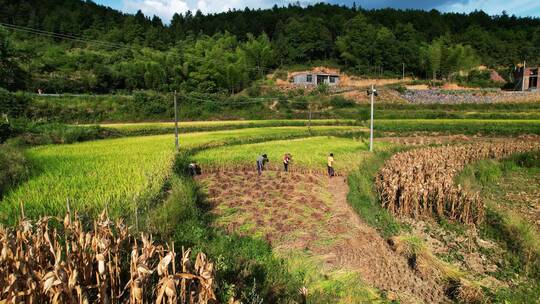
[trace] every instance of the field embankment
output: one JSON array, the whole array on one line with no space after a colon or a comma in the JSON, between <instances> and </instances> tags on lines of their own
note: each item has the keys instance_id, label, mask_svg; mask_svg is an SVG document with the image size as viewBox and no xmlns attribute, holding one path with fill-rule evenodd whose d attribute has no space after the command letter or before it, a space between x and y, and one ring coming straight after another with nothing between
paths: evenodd
<instances>
[{"instance_id":1,"label":"field embankment","mask_svg":"<svg viewBox=\"0 0 540 304\"><path fill-rule=\"evenodd\" d=\"M179 132L184 133L226 130L249 128L282 127L287 126L353 126L357 124L356 120L348 119L315 119L310 121L303 119L298 119L294 120L241 120L219 121L180 121L178 124ZM174 133L175 127L174 122L163 122L143 123L123 123L99 124L99 127L109 130L121 136L132 136L153 135Z\"/></svg>"},{"instance_id":2,"label":"field embankment","mask_svg":"<svg viewBox=\"0 0 540 304\"><path fill-rule=\"evenodd\" d=\"M376 118L374 124L375 131L381 136L405 136L413 134L432 134L436 135L449 134L481 135L496 136L512 136L526 134L540 135L540 120L501 120L453 119L403 119L385 120Z\"/></svg>"}]
</instances>

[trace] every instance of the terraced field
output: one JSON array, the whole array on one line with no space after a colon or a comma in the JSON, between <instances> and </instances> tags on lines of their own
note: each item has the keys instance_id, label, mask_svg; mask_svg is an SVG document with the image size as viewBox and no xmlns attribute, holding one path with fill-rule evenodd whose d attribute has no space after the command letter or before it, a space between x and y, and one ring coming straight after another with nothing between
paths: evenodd
<instances>
[{"instance_id":1,"label":"terraced field","mask_svg":"<svg viewBox=\"0 0 540 304\"><path fill-rule=\"evenodd\" d=\"M343 175L348 171L354 169L360 162L364 161L367 154L369 143L363 139L340 138L329 136L318 136L318 137L270 141L259 143L231 146L227 146L201 151L193 156L203 167L213 171L219 170L223 171L237 169L247 169L252 168L255 161L258 156L265 153L269 156L270 161L267 166L270 170L283 170L282 159L285 153L292 154L292 162L289 170L300 171L324 172L326 168L326 159L329 153L334 153L335 163L335 169ZM376 150L382 150L386 149L391 145L387 143L377 143Z\"/></svg>"},{"instance_id":2,"label":"terraced field","mask_svg":"<svg viewBox=\"0 0 540 304\"><path fill-rule=\"evenodd\" d=\"M346 178L342 177L329 178L317 169L325 166L326 155L331 147L336 156L336 163L344 162L338 166L338 171L348 172L364 162L369 162L373 156L367 149L365 142L352 139L329 137L314 137L302 139L222 147L206 150L194 155L194 159L199 160L204 166L212 166L212 159L217 170L204 174L198 179L203 186L209 198L213 213L217 216L215 224L229 233L261 238L268 241L285 258L301 254L307 259L313 259L320 262L318 271L328 277L340 272L352 273L360 276L368 286L396 293L406 303L441 303L446 299L442 285L435 276L420 276L409 267L405 258L393 252L377 231L366 224L347 203L348 188ZM278 164L260 176L249 165L261 150L271 155L287 151L297 156L295 165L303 169L296 172L282 172ZM391 146L387 144L379 147L382 150ZM352 297L354 303L363 299ZM309 286L310 290L317 287Z\"/></svg>"},{"instance_id":3,"label":"terraced field","mask_svg":"<svg viewBox=\"0 0 540 304\"><path fill-rule=\"evenodd\" d=\"M540 135L540 120L526 120L528 119L516 120L488 119L397 119L387 120L383 119L379 120L375 119L375 129L380 132L391 132L391 134L398 134L401 136L411 133L420 133L433 132L441 134L456 134L477 135L475 134L506 136L512 135L533 134Z\"/></svg>"},{"instance_id":4,"label":"terraced field","mask_svg":"<svg viewBox=\"0 0 540 304\"><path fill-rule=\"evenodd\" d=\"M242 120L220 121L179 121L179 128L182 133L188 132L211 131L235 129L248 128L258 128L288 126L336 126L340 125L349 126L355 125L357 121L350 119L315 119L311 121L299 119L291 120ZM174 132L174 122L153 122L151 123L122 123L100 124L101 127L119 132L126 135L164 134Z\"/></svg>"},{"instance_id":5,"label":"terraced field","mask_svg":"<svg viewBox=\"0 0 540 304\"><path fill-rule=\"evenodd\" d=\"M381 207L373 182L384 161L404 145L460 145L470 140L485 141L487 146L509 139L499 138L487 142L484 137L442 136L395 138L376 141L375 153L369 153L365 127L349 125L352 121L318 121L308 130L303 120L291 121L200 122L181 124L180 153L175 154L171 123L104 125L129 135L163 133L169 134L111 139L73 144L34 147L27 151L28 157L35 166L33 177L7 194L1 202L0 223L15 224L20 214L20 206L24 205L25 215L35 218L41 215L62 215L66 208L66 202L86 218L91 219L105 208L112 217L137 218L138 214L156 218L145 229L164 232L162 236L177 238L200 248L212 248L218 271L231 272L231 264L223 264L227 257L225 250L254 256L269 245L290 267L289 271L300 279L311 295L310 299L330 295L329 302L338 299L345 303L398 301L402 303L445 303L451 300L486 299L481 289L509 288L514 286L493 275L497 253L486 264L490 266L477 273L471 261L484 259L484 250L500 251L495 242L483 240L474 227L454 228L476 233L473 237L456 236L448 229L457 223L427 223L396 217ZM502 134L536 134L540 124L534 120L507 121L427 120L379 120L376 124L381 132L413 133L418 132L444 133L489 134L493 131ZM189 161L196 161L202 166L203 174L194 180L180 172ZM256 158L263 153L269 154L270 162L261 177L257 175L254 164ZM326 156L334 152L338 177L326 177ZM291 173L282 172L283 153L292 153ZM441 172L448 169L449 157L439 157L435 163L444 167ZM393 225L391 235L381 234L381 222ZM312 263L311 275L306 274L298 259ZM392 171L407 162L386 162L386 169ZM466 244L478 252L465 252L465 245L451 248L452 241ZM426 172L432 164L403 167ZM524 140L536 141L535 135L529 135ZM433 231L445 236L441 242ZM484 278L494 281L493 285L486 284ZM219 240L207 247L204 243ZM246 246L235 251L235 246ZM424 238L431 243L423 244ZM194 132L207 129L212 131Z\"/></svg>"},{"instance_id":6,"label":"terraced field","mask_svg":"<svg viewBox=\"0 0 540 304\"><path fill-rule=\"evenodd\" d=\"M107 207L111 215L132 214L138 209L146 208L142 203L148 204L159 195L167 178L171 175L174 157L174 139L170 134L157 136L135 137L80 143L68 145L52 145L33 148L28 151L28 156L37 167L34 177L7 195L0 204L3 210L0 220L4 222L15 221L20 213L19 206L24 203L26 215L33 217L44 214L56 215L65 211L67 199L72 207L86 214L95 214ZM179 139L183 150L207 146L218 146L228 142L245 142L310 136L314 134L327 134L358 131L357 127L341 126L316 126L310 134L305 127L285 127L251 128L211 132L204 132L183 134Z\"/></svg>"}]
</instances>

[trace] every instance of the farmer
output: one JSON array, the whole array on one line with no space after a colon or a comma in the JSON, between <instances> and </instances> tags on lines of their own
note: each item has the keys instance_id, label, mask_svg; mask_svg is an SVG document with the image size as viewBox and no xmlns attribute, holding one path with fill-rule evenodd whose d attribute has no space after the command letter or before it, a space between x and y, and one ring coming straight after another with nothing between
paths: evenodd
<instances>
[{"instance_id":1,"label":"farmer","mask_svg":"<svg viewBox=\"0 0 540 304\"><path fill-rule=\"evenodd\" d=\"M290 163L292 159L292 155L290 153L286 153L284 156L283 160L284 170L286 172L288 172L288 168Z\"/></svg>"},{"instance_id":2,"label":"farmer","mask_svg":"<svg viewBox=\"0 0 540 304\"><path fill-rule=\"evenodd\" d=\"M193 162L188 165L188 167L190 176L194 176L199 175L201 174L201 170L197 163L195 162Z\"/></svg>"},{"instance_id":3,"label":"farmer","mask_svg":"<svg viewBox=\"0 0 540 304\"><path fill-rule=\"evenodd\" d=\"M269 160L266 154L263 154L259 156L256 161L257 165L257 170L259 175L261 175L263 170L264 170L264 166Z\"/></svg>"},{"instance_id":4,"label":"farmer","mask_svg":"<svg viewBox=\"0 0 540 304\"><path fill-rule=\"evenodd\" d=\"M334 176L335 174L333 166L334 160L333 153L330 153L327 159L327 161L328 173L330 177Z\"/></svg>"}]
</instances>

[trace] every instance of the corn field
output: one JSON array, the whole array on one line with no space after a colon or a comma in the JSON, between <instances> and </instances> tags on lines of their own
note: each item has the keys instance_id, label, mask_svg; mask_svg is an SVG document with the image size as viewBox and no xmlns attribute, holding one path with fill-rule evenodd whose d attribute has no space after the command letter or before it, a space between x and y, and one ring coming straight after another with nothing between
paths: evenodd
<instances>
[{"instance_id":1,"label":"corn field","mask_svg":"<svg viewBox=\"0 0 540 304\"><path fill-rule=\"evenodd\" d=\"M194 265L190 259L190 250L182 250L181 254L177 255L173 246L163 246L154 244L151 238L143 234L137 239L128 233L128 227L120 220L113 222L103 213L93 224L93 230L85 232L82 223L68 212L63 220L51 217L43 217L34 222L23 218L14 229L0 228L0 303L174 303L213 303L217 300L214 294L213 263L209 262L203 253L198 253Z\"/></svg>"},{"instance_id":2,"label":"corn field","mask_svg":"<svg viewBox=\"0 0 540 304\"><path fill-rule=\"evenodd\" d=\"M516 153L529 151L540 148L540 144L536 142L515 140L495 143L476 143L466 145L424 148L396 154L389 159L377 174L375 184L381 199L382 206L386 208L394 215L399 216L447 218L451 220L469 224L476 224L482 221L484 216L484 205L477 193L470 193L466 191L459 185L455 185L454 178L467 164L484 159L501 159Z\"/></svg>"}]
</instances>

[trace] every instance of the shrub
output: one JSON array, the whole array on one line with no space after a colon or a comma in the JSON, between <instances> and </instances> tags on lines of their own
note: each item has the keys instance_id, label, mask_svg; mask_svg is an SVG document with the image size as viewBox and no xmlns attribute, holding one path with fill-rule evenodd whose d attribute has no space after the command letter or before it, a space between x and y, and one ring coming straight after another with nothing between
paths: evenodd
<instances>
[{"instance_id":1,"label":"shrub","mask_svg":"<svg viewBox=\"0 0 540 304\"><path fill-rule=\"evenodd\" d=\"M15 146L3 144L4 145L0 145L0 200L6 192L20 182L28 177L30 172L29 163L24 154L21 148Z\"/></svg>"},{"instance_id":2,"label":"shrub","mask_svg":"<svg viewBox=\"0 0 540 304\"><path fill-rule=\"evenodd\" d=\"M347 99L342 96L335 96L330 99L330 105L335 108L344 108L353 107L355 103L353 102L355 101L349 100Z\"/></svg>"},{"instance_id":3,"label":"shrub","mask_svg":"<svg viewBox=\"0 0 540 304\"><path fill-rule=\"evenodd\" d=\"M301 97L293 100L292 100L291 104L291 108L297 110L307 110L308 108L308 100L305 98Z\"/></svg>"},{"instance_id":4,"label":"shrub","mask_svg":"<svg viewBox=\"0 0 540 304\"><path fill-rule=\"evenodd\" d=\"M0 144L6 141L9 137L13 136L14 131L11 125L7 119L0 119Z\"/></svg>"},{"instance_id":5,"label":"shrub","mask_svg":"<svg viewBox=\"0 0 540 304\"><path fill-rule=\"evenodd\" d=\"M99 126L75 126L58 123L38 122L34 122L23 119L13 120L11 125L12 129L10 135L18 134L21 141L25 144L32 145L51 144L49 143L61 144L100 139L111 137L119 136L119 132L112 129L106 129Z\"/></svg>"},{"instance_id":6,"label":"shrub","mask_svg":"<svg viewBox=\"0 0 540 304\"><path fill-rule=\"evenodd\" d=\"M330 89L329 85L325 83L320 83L319 85L318 83L316 90L313 92L320 95L327 95L329 93L329 89Z\"/></svg>"},{"instance_id":7,"label":"shrub","mask_svg":"<svg viewBox=\"0 0 540 304\"><path fill-rule=\"evenodd\" d=\"M155 116L164 114L172 108L172 99L162 95L154 94L143 92L138 92L134 94L133 102L136 112L140 113L143 116L147 115L151 116Z\"/></svg>"},{"instance_id":8,"label":"shrub","mask_svg":"<svg viewBox=\"0 0 540 304\"><path fill-rule=\"evenodd\" d=\"M284 81L287 80L287 72L284 70L277 70L274 74L273 79L275 80L279 79Z\"/></svg>"},{"instance_id":9,"label":"shrub","mask_svg":"<svg viewBox=\"0 0 540 304\"><path fill-rule=\"evenodd\" d=\"M471 87L486 88L501 87L505 83L499 83L492 81L491 76L491 72L488 70L473 70L466 76L458 76L457 78L458 84Z\"/></svg>"},{"instance_id":10,"label":"shrub","mask_svg":"<svg viewBox=\"0 0 540 304\"><path fill-rule=\"evenodd\" d=\"M27 111L30 102L30 98L25 95L21 94L15 94L8 91L4 89L0 88L0 114L5 114L11 117L20 117L25 115Z\"/></svg>"},{"instance_id":11,"label":"shrub","mask_svg":"<svg viewBox=\"0 0 540 304\"><path fill-rule=\"evenodd\" d=\"M259 97L261 93L261 86L259 83L255 83L246 89L246 91L249 97Z\"/></svg>"}]
</instances>

